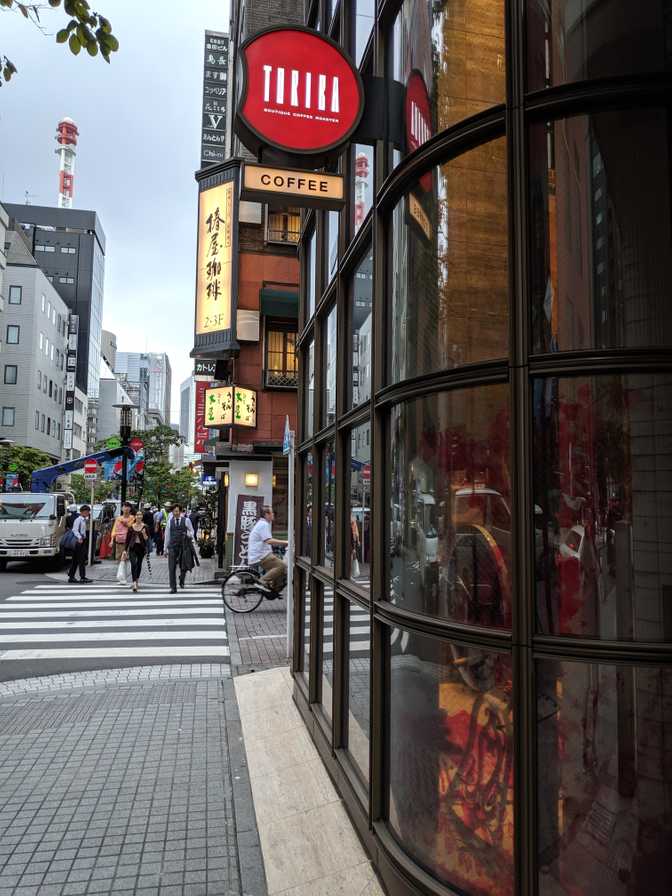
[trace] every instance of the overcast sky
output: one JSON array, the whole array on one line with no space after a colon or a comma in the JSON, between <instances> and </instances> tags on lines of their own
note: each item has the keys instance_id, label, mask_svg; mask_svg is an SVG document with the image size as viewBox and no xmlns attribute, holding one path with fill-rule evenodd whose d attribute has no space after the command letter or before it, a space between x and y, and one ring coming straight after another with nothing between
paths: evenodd
<instances>
[{"instance_id":1,"label":"overcast sky","mask_svg":"<svg viewBox=\"0 0 672 896\"><path fill-rule=\"evenodd\" d=\"M0 201L24 202L27 190L32 204L57 205L58 165L54 135L60 117L72 117L79 128L74 207L97 211L106 236L104 327L117 333L118 350L168 352L173 369L172 420L178 422L179 383L190 374L193 363L187 356L193 345L193 322L197 189L193 175L199 164L204 30L228 31L229 0L178 0L147 2L136 0L97 0L92 7L109 18L121 47L108 64L83 52L76 58L51 36L68 20L62 10L45 10L41 18L50 36L45 37L18 14L0 11L0 52L9 56L20 71L8 85L0 86Z\"/></svg>"}]
</instances>

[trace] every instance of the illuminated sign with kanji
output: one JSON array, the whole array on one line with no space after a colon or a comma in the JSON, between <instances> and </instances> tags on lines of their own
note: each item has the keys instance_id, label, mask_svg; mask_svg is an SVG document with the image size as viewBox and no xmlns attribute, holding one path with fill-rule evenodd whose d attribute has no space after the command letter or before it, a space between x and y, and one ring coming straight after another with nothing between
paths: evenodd
<instances>
[{"instance_id":1,"label":"illuminated sign with kanji","mask_svg":"<svg viewBox=\"0 0 672 896\"><path fill-rule=\"evenodd\" d=\"M233 223L234 181L228 181L199 193L199 220L196 298L196 322L195 331L197 336L208 335L231 329L232 307Z\"/></svg>"},{"instance_id":2,"label":"illuminated sign with kanji","mask_svg":"<svg viewBox=\"0 0 672 896\"><path fill-rule=\"evenodd\" d=\"M213 428L233 425L253 428L256 427L256 391L236 386L206 388L205 395L205 407L204 422L205 426Z\"/></svg>"}]
</instances>

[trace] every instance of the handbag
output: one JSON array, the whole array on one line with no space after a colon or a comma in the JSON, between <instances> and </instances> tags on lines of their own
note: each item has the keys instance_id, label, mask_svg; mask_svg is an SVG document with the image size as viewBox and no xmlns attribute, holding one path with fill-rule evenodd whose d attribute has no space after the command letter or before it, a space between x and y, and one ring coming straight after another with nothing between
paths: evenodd
<instances>
[{"instance_id":1,"label":"handbag","mask_svg":"<svg viewBox=\"0 0 672 896\"><path fill-rule=\"evenodd\" d=\"M360 567L356 552L354 550L353 552L351 566L351 578L359 579L360 573Z\"/></svg>"},{"instance_id":2,"label":"handbag","mask_svg":"<svg viewBox=\"0 0 672 896\"><path fill-rule=\"evenodd\" d=\"M72 551L77 546L78 540L75 535L73 529L68 529L62 537L60 545L64 550L68 551Z\"/></svg>"},{"instance_id":3,"label":"handbag","mask_svg":"<svg viewBox=\"0 0 672 896\"><path fill-rule=\"evenodd\" d=\"M129 571L129 560L121 560L118 566L116 576L117 582L120 584L127 584Z\"/></svg>"}]
</instances>

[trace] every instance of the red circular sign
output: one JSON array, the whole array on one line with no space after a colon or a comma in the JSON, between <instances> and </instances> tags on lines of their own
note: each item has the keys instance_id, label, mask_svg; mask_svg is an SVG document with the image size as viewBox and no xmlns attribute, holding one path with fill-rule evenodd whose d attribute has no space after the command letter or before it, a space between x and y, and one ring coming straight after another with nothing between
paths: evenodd
<instances>
[{"instance_id":1,"label":"red circular sign","mask_svg":"<svg viewBox=\"0 0 672 896\"><path fill-rule=\"evenodd\" d=\"M94 460L87 460L84 464L84 472L87 474L96 474L97 470L97 462Z\"/></svg>"},{"instance_id":2,"label":"red circular sign","mask_svg":"<svg viewBox=\"0 0 672 896\"><path fill-rule=\"evenodd\" d=\"M132 450L136 452L140 451L144 446L144 443L139 437L135 437L130 440L129 444Z\"/></svg>"},{"instance_id":3,"label":"red circular sign","mask_svg":"<svg viewBox=\"0 0 672 896\"><path fill-rule=\"evenodd\" d=\"M363 111L364 97L361 79L354 65L335 42L309 29L297 27L278 27L268 29L254 36L241 46L243 84L236 125L241 140L253 151L269 146L291 154L310 155L330 152L347 141L359 123Z\"/></svg>"},{"instance_id":4,"label":"red circular sign","mask_svg":"<svg viewBox=\"0 0 672 896\"><path fill-rule=\"evenodd\" d=\"M426 142L433 136L432 115L429 95L423 75L417 70L413 70L409 77L406 88L404 112L407 149L408 153L413 152ZM430 191L432 184L432 175L430 171L420 179L420 184L425 191Z\"/></svg>"}]
</instances>

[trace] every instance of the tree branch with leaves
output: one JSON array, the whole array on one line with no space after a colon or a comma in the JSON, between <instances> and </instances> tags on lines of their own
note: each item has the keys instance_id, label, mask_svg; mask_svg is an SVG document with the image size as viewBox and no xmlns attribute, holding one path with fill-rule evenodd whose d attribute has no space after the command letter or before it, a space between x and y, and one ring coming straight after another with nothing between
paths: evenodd
<instances>
[{"instance_id":1,"label":"tree branch with leaves","mask_svg":"<svg viewBox=\"0 0 672 896\"><path fill-rule=\"evenodd\" d=\"M0 11L18 13L38 28L43 34L48 35L42 23L41 11L62 7L69 20L55 35L56 43L67 44L72 54L78 55L84 48L92 58L99 54L109 64L111 54L119 49L119 41L113 33L110 21L102 14L92 11L87 0L50 0L46 3L25 3L18 0L0 0ZM0 50L0 85L5 81L9 82L17 70L16 65Z\"/></svg>"}]
</instances>

